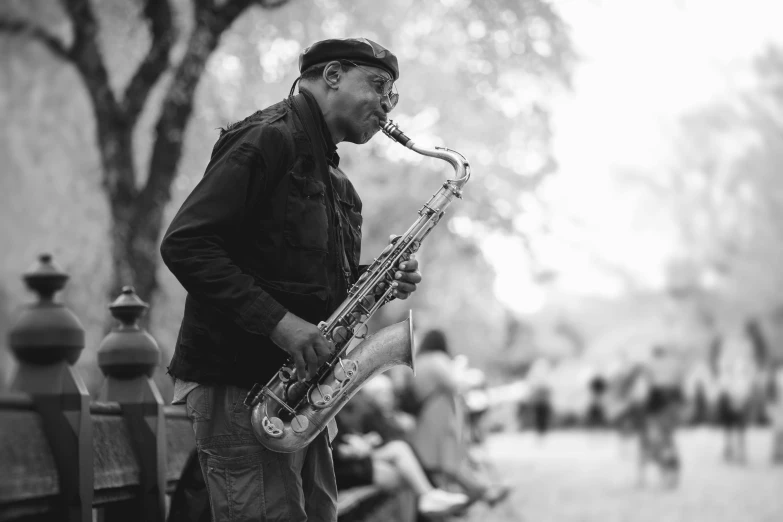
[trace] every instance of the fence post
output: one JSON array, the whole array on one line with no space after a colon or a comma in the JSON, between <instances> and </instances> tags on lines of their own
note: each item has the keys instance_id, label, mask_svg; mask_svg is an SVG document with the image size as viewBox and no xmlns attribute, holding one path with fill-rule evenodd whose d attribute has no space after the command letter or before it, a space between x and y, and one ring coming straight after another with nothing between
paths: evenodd
<instances>
[{"instance_id":1,"label":"fence post","mask_svg":"<svg viewBox=\"0 0 783 522\"><path fill-rule=\"evenodd\" d=\"M67 308L54 300L54 294L65 286L69 276L56 265L49 254L42 254L39 259L23 276L26 286L38 295L38 301L25 309L9 333L9 346L20 363L11 388L30 395L41 418L44 432L50 446L58 472L59 484L59 496L52 519L91 522L93 493L93 446L89 396L84 382L72 366L78 358L84 346L84 330L77 317Z\"/></svg>"},{"instance_id":2,"label":"fence post","mask_svg":"<svg viewBox=\"0 0 783 522\"><path fill-rule=\"evenodd\" d=\"M155 369L160 364L160 351L154 339L138 325L139 318L146 312L148 305L139 298L132 287L126 286L119 297L109 306L112 314L119 322L104 339L98 352L98 363L106 378L100 394L100 401L118 401L132 440L140 471L140 496L135 502L106 506L103 518L113 521L125 520L132 521L165 522L166 435L165 431L164 404L156 385L151 378Z\"/></svg>"}]
</instances>

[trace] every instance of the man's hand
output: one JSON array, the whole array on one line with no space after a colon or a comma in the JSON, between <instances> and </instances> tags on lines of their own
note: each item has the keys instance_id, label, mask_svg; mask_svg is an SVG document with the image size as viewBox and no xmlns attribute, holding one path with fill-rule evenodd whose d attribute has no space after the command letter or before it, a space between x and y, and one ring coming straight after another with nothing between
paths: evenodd
<instances>
[{"instance_id":1,"label":"man's hand","mask_svg":"<svg viewBox=\"0 0 783 522\"><path fill-rule=\"evenodd\" d=\"M399 299L407 299L416 289L416 285L422 281L420 272L418 270L418 262L415 258L415 254L411 254L410 259L400 262L397 270L394 275L395 279L391 284L393 289L392 295ZM386 283L380 283L377 287L375 292L376 296L382 294L386 288ZM402 236L391 235L389 243L393 243Z\"/></svg>"},{"instance_id":2,"label":"man's hand","mask_svg":"<svg viewBox=\"0 0 783 522\"><path fill-rule=\"evenodd\" d=\"M298 380L308 380L315 376L319 367L329 359L331 352L330 344L315 325L308 322L288 312L272 331L270 337L273 342L291 356L295 363Z\"/></svg>"},{"instance_id":3,"label":"man's hand","mask_svg":"<svg viewBox=\"0 0 783 522\"><path fill-rule=\"evenodd\" d=\"M412 254L409 259L400 263L395 274L395 280L392 284L393 290L392 294L399 299L406 299L417 289L416 285L421 282L422 278L418 270L418 262Z\"/></svg>"}]
</instances>

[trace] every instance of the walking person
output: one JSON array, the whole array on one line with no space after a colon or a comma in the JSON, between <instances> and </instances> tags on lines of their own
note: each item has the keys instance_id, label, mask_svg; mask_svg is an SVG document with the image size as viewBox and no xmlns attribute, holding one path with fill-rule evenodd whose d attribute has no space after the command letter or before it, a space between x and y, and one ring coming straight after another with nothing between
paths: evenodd
<instances>
[{"instance_id":1,"label":"walking person","mask_svg":"<svg viewBox=\"0 0 783 522\"><path fill-rule=\"evenodd\" d=\"M286 454L269 451L256 440L244 399L254 383L266 383L290 357L296 363L296 378L307 381L330 356L330 346L315 325L341 304L360 272L362 203L349 178L339 169L338 142L366 143L378 132L399 99L394 83L399 77L398 59L391 51L365 38L320 40L304 50L299 57L299 75L287 98L221 130L204 175L172 220L160 247L164 262L187 291L183 318L169 372L175 379L173 404L184 403L194 430L199 460L208 490L213 522L244 520L336 521L337 490L327 429L302 450ZM421 280L415 258L399 264L393 296L405 300Z\"/></svg>"},{"instance_id":2,"label":"walking person","mask_svg":"<svg viewBox=\"0 0 783 522\"><path fill-rule=\"evenodd\" d=\"M647 464L652 463L659 469L664 487L675 488L679 482L681 461L676 443L675 433L679 422L680 411L683 401L682 385L683 373L681 364L669 347L662 345L658 345L653 348L651 356L644 365L638 383L645 392L644 417L640 431L639 484L643 485L645 481L645 472Z\"/></svg>"},{"instance_id":3,"label":"walking person","mask_svg":"<svg viewBox=\"0 0 783 522\"><path fill-rule=\"evenodd\" d=\"M743 358L726 357L721 361L718 379L718 418L723 430L724 440L723 459L729 463L743 464L747 463L746 433L755 385L755 372L751 363Z\"/></svg>"}]
</instances>

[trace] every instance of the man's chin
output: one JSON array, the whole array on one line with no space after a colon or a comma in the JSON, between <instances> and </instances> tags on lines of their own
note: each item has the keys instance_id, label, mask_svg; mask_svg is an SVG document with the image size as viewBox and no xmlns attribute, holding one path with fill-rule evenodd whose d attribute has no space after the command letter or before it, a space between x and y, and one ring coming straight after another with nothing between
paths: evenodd
<instances>
[{"instance_id":1,"label":"man's chin","mask_svg":"<svg viewBox=\"0 0 783 522\"><path fill-rule=\"evenodd\" d=\"M346 140L353 143L358 144L364 144L368 142L373 138L376 133L381 129L377 128L371 131L367 131L358 136L354 139Z\"/></svg>"}]
</instances>

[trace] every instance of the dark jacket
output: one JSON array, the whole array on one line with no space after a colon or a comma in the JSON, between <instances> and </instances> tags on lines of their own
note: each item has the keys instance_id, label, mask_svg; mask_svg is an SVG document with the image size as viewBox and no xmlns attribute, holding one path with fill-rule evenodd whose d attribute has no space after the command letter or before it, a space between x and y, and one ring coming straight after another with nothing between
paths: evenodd
<instances>
[{"instance_id":1,"label":"dark jacket","mask_svg":"<svg viewBox=\"0 0 783 522\"><path fill-rule=\"evenodd\" d=\"M259 112L221 132L204 175L175 216L160 246L163 260L187 291L184 314L169 372L175 378L207 384L231 384L248 387L257 382L265 383L287 359L287 354L270 340L269 334L288 311L314 324L325 319L345 299L349 285L358 277L361 240L362 202L347 177L336 167L340 159L317 104L308 93L296 95L307 102L294 107L292 97ZM311 113L313 125L307 125L303 108Z\"/></svg>"}]
</instances>

